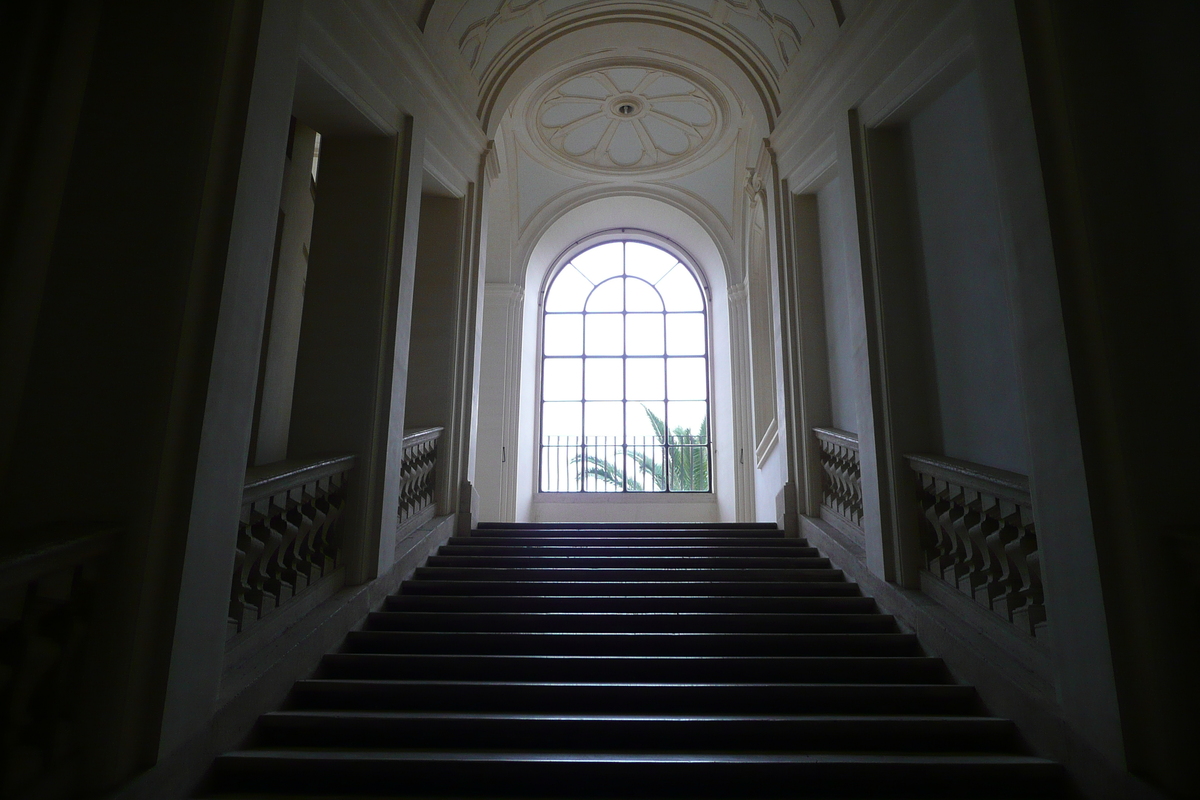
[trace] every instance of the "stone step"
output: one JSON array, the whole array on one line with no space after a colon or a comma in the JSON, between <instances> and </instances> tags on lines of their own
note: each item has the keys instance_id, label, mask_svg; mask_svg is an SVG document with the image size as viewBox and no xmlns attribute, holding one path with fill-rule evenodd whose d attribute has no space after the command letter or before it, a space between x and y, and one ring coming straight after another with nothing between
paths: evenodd
<instances>
[{"instance_id":1,"label":"stone step","mask_svg":"<svg viewBox=\"0 0 1200 800\"><path fill-rule=\"evenodd\" d=\"M673 754L619 752L586 754L504 751L490 752L468 751L308 750L283 748L233 752L219 757L214 765L216 787L239 791L330 793L341 796L433 793L440 797L625 797L727 798L826 797L951 797L955 798L1056 797L1064 791L1061 766L1043 759L1019 755L997 755L782 753L740 754L717 753Z\"/></svg>"},{"instance_id":2,"label":"stone step","mask_svg":"<svg viewBox=\"0 0 1200 800\"><path fill-rule=\"evenodd\" d=\"M725 545L707 545L700 543L670 543L636 544L607 539L588 544L548 542L522 540L506 543L501 540L482 544L473 539L452 537L438 551L438 555L491 555L510 556L514 555L561 556L585 555L598 556L687 556L697 555L718 556L748 556L752 557L775 556L787 558L821 556L816 548L803 545L783 545L777 540L759 544L741 542Z\"/></svg>"},{"instance_id":3,"label":"stone step","mask_svg":"<svg viewBox=\"0 0 1200 800\"><path fill-rule=\"evenodd\" d=\"M894 633L897 629L894 617L878 613L856 614L705 613L605 612L601 613L571 612L512 612L387 611L370 613L366 625L367 630L488 632L600 632L617 633L640 632L669 633L807 633L854 632Z\"/></svg>"},{"instance_id":4,"label":"stone step","mask_svg":"<svg viewBox=\"0 0 1200 800\"><path fill-rule=\"evenodd\" d=\"M465 680L668 683L691 682L748 683L793 681L811 683L940 683L949 678L941 659L918 656L634 656L411 654L377 653L330 653L323 657L317 678L344 678L416 680Z\"/></svg>"},{"instance_id":5,"label":"stone step","mask_svg":"<svg viewBox=\"0 0 1200 800\"><path fill-rule=\"evenodd\" d=\"M504 567L448 567L426 566L417 568L413 581L551 581L632 582L661 582L665 581L736 582L802 581L833 582L844 579L841 570L829 568L769 568L747 569L642 567L626 568L580 567L561 566L540 568Z\"/></svg>"},{"instance_id":6,"label":"stone step","mask_svg":"<svg viewBox=\"0 0 1200 800\"><path fill-rule=\"evenodd\" d=\"M294 708L555 713L678 714L763 713L790 714L907 714L976 715L981 709L974 687L955 684L789 683L622 683L610 682L576 683L493 681L338 679L307 679L295 684L289 705Z\"/></svg>"},{"instance_id":7,"label":"stone step","mask_svg":"<svg viewBox=\"0 0 1200 800\"><path fill-rule=\"evenodd\" d=\"M745 597L859 597L861 593L857 585L843 580L811 581L723 581L681 580L666 582L649 579L636 581L586 580L581 576L560 576L560 580L496 580L436 579L429 577L405 582L400 589L401 595L515 595L526 596L605 595L618 597L669 596Z\"/></svg>"},{"instance_id":8,"label":"stone step","mask_svg":"<svg viewBox=\"0 0 1200 800\"><path fill-rule=\"evenodd\" d=\"M342 647L345 653L419 653L452 654L609 656L913 656L921 654L915 635L904 633L671 633L515 632L366 630L349 632Z\"/></svg>"},{"instance_id":9,"label":"stone step","mask_svg":"<svg viewBox=\"0 0 1200 800\"><path fill-rule=\"evenodd\" d=\"M648 596L599 596L586 594L559 596L406 594L391 595L386 601L385 609L389 611L527 612L536 613L682 613L773 614L814 613L823 614L846 613L851 614L874 613L878 610L872 598L851 594L840 596L686 596L670 595ZM834 584L841 589L849 584Z\"/></svg>"},{"instance_id":10,"label":"stone step","mask_svg":"<svg viewBox=\"0 0 1200 800\"><path fill-rule=\"evenodd\" d=\"M411 748L511 749L589 752L644 750L655 752L721 751L726 752L786 751L897 752L1008 752L1015 746L1015 729L1010 721L991 717L890 716L746 715L581 715L521 713L433 712L358 710L292 710L268 713L260 719L257 744L261 747Z\"/></svg>"}]
</instances>

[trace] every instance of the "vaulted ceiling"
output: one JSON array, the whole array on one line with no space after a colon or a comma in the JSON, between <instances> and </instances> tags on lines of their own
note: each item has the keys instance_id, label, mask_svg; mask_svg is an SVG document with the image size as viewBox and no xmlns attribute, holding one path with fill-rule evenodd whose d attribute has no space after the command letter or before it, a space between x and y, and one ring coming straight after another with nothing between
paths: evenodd
<instances>
[{"instance_id":1,"label":"vaulted ceiling","mask_svg":"<svg viewBox=\"0 0 1200 800\"><path fill-rule=\"evenodd\" d=\"M745 172L758 163L762 140L770 134L782 108L797 94L864 0L435 0L423 8L421 25L427 47L475 108L484 131L496 142L505 177L499 190L509 193L511 238L535 236L540 225L599 192L657 197L699 220L733 257L743 215Z\"/></svg>"}]
</instances>

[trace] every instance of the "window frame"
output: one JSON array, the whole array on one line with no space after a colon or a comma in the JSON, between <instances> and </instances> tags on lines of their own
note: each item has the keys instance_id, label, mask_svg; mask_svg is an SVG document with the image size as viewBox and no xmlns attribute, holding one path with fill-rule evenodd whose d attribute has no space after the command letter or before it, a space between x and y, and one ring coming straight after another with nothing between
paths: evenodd
<instances>
[{"instance_id":1,"label":"window frame","mask_svg":"<svg viewBox=\"0 0 1200 800\"><path fill-rule=\"evenodd\" d=\"M535 420L537 461L535 495L562 496L646 495L711 496L715 494L715 482L713 452L712 407L714 386L712 297L708 281L686 249L669 238L644 230L624 228L599 233L577 240L560 254L547 272L538 295L536 355L537 366L534 387L537 409ZM601 485L586 478L568 477L566 481L578 487L569 489L548 489L544 472L547 466L545 451L547 446L542 433L546 403L544 388L546 359L579 358L586 376L586 359L591 358L620 358L622 367L622 431L620 443L610 446L620 448L623 457L629 447L628 424L628 404L639 402L628 398L626 365L631 358L662 358L664 363L663 420L668 432L668 441L656 446L662 449L664 461L671 446L669 439L671 428L669 409L670 397L665 382L670 358L703 358L705 375L704 418L707 422L706 441L689 446L703 449L708 466L708 486L704 490L671 489L669 477L664 488L633 490L625 486ZM582 345L580 355L547 355L545 351L546 322L549 315L579 314L586 329L586 315L590 313L621 313L623 326L630 313L623 298L621 312L586 311L587 298L579 311L553 312L546 309L547 298L559 275L578 257L591 249L614 242L642 244L662 250L687 270L699 290L702 305L699 311L666 311L648 313L662 313L665 327L669 314L701 314L704 334L704 351L702 355L668 355L665 345L662 355L629 355L627 340L620 355L585 355L586 345ZM627 277L642 279L628 273L623 250L621 272L593 286L593 291L608 280ZM581 452L586 454L585 420L581 418ZM585 414L587 399L580 399L580 413Z\"/></svg>"}]
</instances>

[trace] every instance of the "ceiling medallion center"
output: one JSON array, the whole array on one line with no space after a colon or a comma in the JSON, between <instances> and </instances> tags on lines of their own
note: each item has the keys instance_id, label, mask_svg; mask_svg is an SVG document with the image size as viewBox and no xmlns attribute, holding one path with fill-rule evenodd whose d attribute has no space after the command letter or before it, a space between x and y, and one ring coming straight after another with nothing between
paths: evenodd
<instances>
[{"instance_id":1,"label":"ceiling medallion center","mask_svg":"<svg viewBox=\"0 0 1200 800\"><path fill-rule=\"evenodd\" d=\"M718 108L710 93L691 80L665 70L636 67L616 67L596 70L569 78L552 88L537 107L535 117L536 137L557 155L577 165L608 170L642 170L662 167L694 156L712 142L719 123Z\"/></svg>"},{"instance_id":2,"label":"ceiling medallion center","mask_svg":"<svg viewBox=\"0 0 1200 800\"><path fill-rule=\"evenodd\" d=\"M644 106L640 99L633 95L621 95L617 97L610 99L607 104L610 115L617 119L632 118L639 115L644 110Z\"/></svg>"}]
</instances>

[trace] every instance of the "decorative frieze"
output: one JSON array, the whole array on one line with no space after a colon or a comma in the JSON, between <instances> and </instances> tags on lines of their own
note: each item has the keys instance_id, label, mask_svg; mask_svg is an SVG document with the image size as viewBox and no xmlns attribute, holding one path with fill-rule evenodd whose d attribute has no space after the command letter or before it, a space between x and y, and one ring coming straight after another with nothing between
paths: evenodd
<instances>
[{"instance_id":1,"label":"decorative frieze","mask_svg":"<svg viewBox=\"0 0 1200 800\"><path fill-rule=\"evenodd\" d=\"M855 434L831 428L813 428L819 444L822 469L822 508L836 515L861 531L863 510L858 438Z\"/></svg>"},{"instance_id":2,"label":"decorative frieze","mask_svg":"<svg viewBox=\"0 0 1200 800\"><path fill-rule=\"evenodd\" d=\"M910 455L906 457L917 477L922 536L921 545L928 571L1014 624L1021 631L1035 637L1045 637L1046 621L1039 553L1028 478L1023 475L948 458Z\"/></svg>"},{"instance_id":3,"label":"decorative frieze","mask_svg":"<svg viewBox=\"0 0 1200 800\"><path fill-rule=\"evenodd\" d=\"M443 432L441 427L405 431L399 491L398 512L398 524L403 526L418 518L431 516L435 505L435 484L438 442Z\"/></svg>"},{"instance_id":4,"label":"decorative frieze","mask_svg":"<svg viewBox=\"0 0 1200 800\"><path fill-rule=\"evenodd\" d=\"M301 593L337 568L342 545L338 523L345 504L347 479L355 461L352 456L309 462L285 462L252 469L247 475L232 580L229 614L229 637L236 635Z\"/></svg>"},{"instance_id":5,"label":"decorative frieze","mask_svg":"<svg viewBox=\"0 0 1200 800\"><path fill-rule=\"evenodd\" d=\"M20 540L38 544L0 553L0 690L3 744L0 748L0 797L53 797L69 795L80 743L76 723L80 708L79 688L84 681L84 661L97 582L102 572L101 559L114 543L115 531L58 527L27 532Z\"/></svg>"}]
</instances>

